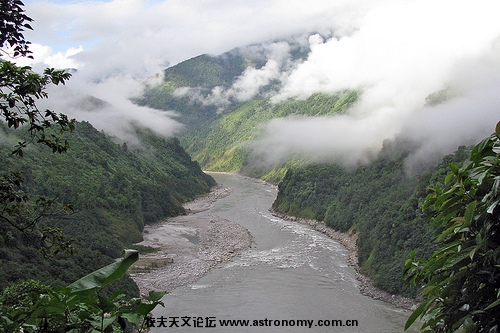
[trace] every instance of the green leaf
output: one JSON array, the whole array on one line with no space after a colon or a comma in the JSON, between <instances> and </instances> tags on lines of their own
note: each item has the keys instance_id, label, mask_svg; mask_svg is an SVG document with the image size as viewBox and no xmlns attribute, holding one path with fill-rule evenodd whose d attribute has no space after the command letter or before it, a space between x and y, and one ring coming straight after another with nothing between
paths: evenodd
<instances>
[{"instance_id":1,"label":"green leaf","mask_svg":"<svg viewBox=\"0 0 500 333\"><path fill-rule=\"evenodd\" d=\"M71 288L75 292L90 290L102 287L122 277L131 265L138 260L139 254L137 250L124 250L124 257L116 262L95 271L74 282L67 287Z\"/></svg>"},{"instance_id":2,"label":"green leaf","mask_svg":"<svg viewBox=\"0 0 500 333\"><path fill-rule=\"evenodd\" d=\"M149 291L148 297L147 295L145 298L145 299L151 302L156 302L160 301L162 297L167 293L165 292Z\"/></svg>"},{"instance_id":3,"label":"green leaf","mask_svg":"<svg viewBox=\"0 0 500 333\"><path fill-rule=\"evenodd\" d=\"M415 321L423 312L426 307L427 307L427 303L422 303L410 316L406 322L404 330L406 331Z\"/></svg>"},{"instance_id":4,"label":"green leaf","mask_svg":"<svg viewBox=\"0 0 500 333\"><path fill-rule=\"evenodd\" d=\"M438 238L438 242L442 240L452 232L455 231L456 228L461 226L464 224L462 223L455 223L442 232L440 234ZM463 218L457 218L456 217L455 222L465 221Z\"/></svg>"},{"instance_id":5,"label":"green leaf","mask_svg":"<svg viewBox=\"0 0 500 333\"><path fill-rule=\"evenodd\" d=\"M446 177L444 181L444 184L448 184L455 176L455 174L453 173L449 173Z\"/></svg>"},{"instance_id":6,"label":"green leaf","mask_svg":"<svg viewBox=\"0 0 500 333\"><path fill-rule=\"evenodd\" d=\"M127 311L129 312L122 313L121 316L122 318L126 319L130 322L135 325L139 325L143 317L144 316L140 315L139 314L132 311Z\"/></svg>"},{"instance_id":7,"label":"green leaf","mask_svg":"<svg viewBox=\"0 0 500 333\"><path fill-rule=\"evenodd\" d=\"M164 306L163 302L161 302L161 298L167 293L163 292L150 291L148 295L148 296L144 298L151 303L141 303L137 305L137 313L143 316L145 316L149 314L157 305L161 305Z\"/></svg>"},{"instance_id":8,"label":"green leaf","mask_svg":"<svg viewBox=\"0 0 500 333\"><path fill-rule=\"evenodd\" d=\"M480 249L480 246L474 246L470 252L469 251L469 256L471 260L474 260L474 256L476 252Z\"/></svg>"},{"instance_id":9,"label":"green leaf","mask_svg":"<svg viewBox=\"0 0 500 333\"><path fill-rule=\"evenodd\" d=\"M460 170L460 166L462 166L458 163L451 163L449 166L450 170L451 170L453 175L457 175L458 174Z\"/></svg>"},{"instance_id":10,"label":"green leaf","mask_svg":"<svg viewBox=\"0 0 500 333\"><path fill-rule=\"evenodd\" d=\"M488 214L492 214L497 205L500 203L500 200L498 200L493 203L487 208L487 212Z\"/></svg>"},{"instance_id":11,"label":"green leaf","mask_svg":"<svg viewBox=\"0 0 500 333\"><path fill-rule=\"evenodd\" d=\"M500 299L497 299L497 300L487 306L484 310L488 310L496 306L500 305Z\"/></svg>"},{"instance_id":12,"label":"green leaf","mask_svg":"<svg viewBox=\"0 0 500 333\"><path fill-rule=\"evenodd\" d=\"M467 223L470 224L472 221L476 207L477 203L478 202L474 201L470 203L469 203L467 207L465 212L464 217Z\"/></svg>"},{"instance_id":13,"label":"green leaf","mask_svg":"<svg viewBox=\"0 0 500 333\"><path fill-rule=\"evenodd\" d=\"M446 261L441 268L441 269L445 270L452 267L456 265L462 261L466 259L470 259L470 251L463 251L465 252L460 252L456 254L449 257Z\"/></svg>"}]
</instances>

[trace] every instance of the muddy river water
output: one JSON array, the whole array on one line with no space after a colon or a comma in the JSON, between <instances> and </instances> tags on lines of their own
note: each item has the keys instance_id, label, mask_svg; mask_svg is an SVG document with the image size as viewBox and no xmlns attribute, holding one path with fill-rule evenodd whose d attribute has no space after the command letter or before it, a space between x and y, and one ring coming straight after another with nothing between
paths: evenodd
<instances>
[{"instance_id":1,"label":"muddy river water","mask_svg":"<svg viewBox=\"0 0 500 333\"><path fill-rule=\"evenodd\" d=\"M236 175L222 174L212 174L216 181L233 190L230 195L215 202L211 209L197 214L212 214L243 225L254 236L254 245L239 254L230 262L221 264L195 283L174 289L163 298L166 307L156 309L153 315L155 325L150 333L183 332L345 332L402 332L409 312L360 294L354 269L346 264L348 252L342 245L305 225L280 219L270 214L269 209L277 194L276 190L257 181Z\"/></svg>"}]
</instances>

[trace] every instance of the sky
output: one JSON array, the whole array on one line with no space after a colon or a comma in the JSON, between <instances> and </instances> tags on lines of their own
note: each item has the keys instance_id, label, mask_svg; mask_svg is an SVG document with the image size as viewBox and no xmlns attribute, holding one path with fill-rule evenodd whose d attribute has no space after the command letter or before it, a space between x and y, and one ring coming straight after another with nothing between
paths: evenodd
<instances>
[{"instance_id":1,"label":"sky","mask_svg":"<svg viewBox=\"0 0 500 333\"><path fill-rule=\"evenodd\" d=\"M258 87L273 79L281 80L282 88L272 99L276 104L289 98L305 98L317 92L333 93L345 89L363 90L360 101L345 115L335 117L275 119L263 127L263 135L254 146L259 154L274 162L299 154L313 161L336 161L348 165L369 161L382 147L384 140L402 136L419 141L420 148L409 158L408 163L418 165L418 160L451 152L460 144L472 144L491 133L500 117L500 19L500 2L495 0L294 0L178 0L51 1L25 0L27 14L34 19L33 30L25 35L32 43L35 60L24 63L35 67L77 68L77 72L64 89L49 92L57 106L81 120L89 120L97 127L127 140L132 140L130 122L140 123L167 137L186 129L176 118L175 110L167 113L133 105L130 98L141 94L145 80L155 83L163 69L200 54L220 54L234 48L300 34L312 50L303 62L291 62L286 43L271 44L268 63L262 69L248 69L230 91L217 91L218 96L236 92L243 100L253 97ZM436 105L426 104L426 97L443 89L451 97L446 102ZM107 101L96 111L82 106L82 102L88 94Z\"/></svg>"}]
</instances>

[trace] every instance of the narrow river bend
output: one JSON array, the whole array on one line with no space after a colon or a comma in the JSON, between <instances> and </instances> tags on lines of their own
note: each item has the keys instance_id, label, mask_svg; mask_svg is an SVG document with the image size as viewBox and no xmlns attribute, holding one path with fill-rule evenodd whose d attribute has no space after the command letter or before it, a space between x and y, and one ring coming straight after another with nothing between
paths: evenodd
<instances>
[{"instance_id":1,"label":"narrow river bend","mask_svg":"<svg viewBox=\"0 0 500 333\"><path fill-rule=\"evenodd\" d=\"M185 332L351 332L402 332L409 313L385 303L360 294L354 270L346 264L347 250L337 242L306 226L274 217L268 211L277 194L275 190L254 180L237 175L221 174L211 174L218 182L234 190L229 196L218 200L210 210L200 213L216 215L243 225L250 231L254 238L255 244L228 263L220 265L194 284L175 289L164 297L165 308L158 307L152 315L156 322L150 333ZM220 320L249 320L249 327L221 327ZM190 327L182 323L189 317ZM202 318L198 325L195 318ZM312 327L302 326L307 322Z\"/></svg>"}]
</instances>

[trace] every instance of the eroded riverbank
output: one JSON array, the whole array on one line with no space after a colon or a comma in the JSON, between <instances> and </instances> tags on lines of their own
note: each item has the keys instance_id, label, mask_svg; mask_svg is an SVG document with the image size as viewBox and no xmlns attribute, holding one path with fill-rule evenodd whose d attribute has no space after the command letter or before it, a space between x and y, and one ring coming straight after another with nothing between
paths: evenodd
<instances>
[{"instance_id":1,"label":"eroded riverbank","mask_svg":"<svg viewBox=\"0 0 500 333\"><path fill-rule=\"evenodd\" d=\"M140 259L131 269L131 276L138 286L142 295L151 290L164 291L170 291L180 286L193 283L217 265L229 261L241 251L251 246L252 237L247 229L238 224L214 215L200 215L196 213L209 209L215 201L230 194L231 190L220 185L213 188L208 195L196 199L184 205L188 215L174 217L155 224L146 226L143 233L144 240L138 244L158 249L153 253L142 255Z\"/></svg>"},{"instance_id":2,"label":"eroded riverbank","mask_svg":"<svg viewBox=\"0 0 500 333\"><path fill-rule=\"evenodd\" d=\"M415 310L419 303L416 300L398 295L392 295L374 286L373 280L359 272L357 241L357 235L351 235L337 231L329 227L323 222L315 220L299 218L280 213L279 213L271 209L270 210L273 215L282 219L308 225L315 230L324 234L343 245L349 252L349 256L347 261L350 266L354 267L356 274L356 278L360 283L360 292L364 295L393 304L395 306L409 310Z\"/></svg>"}]
</instances>

